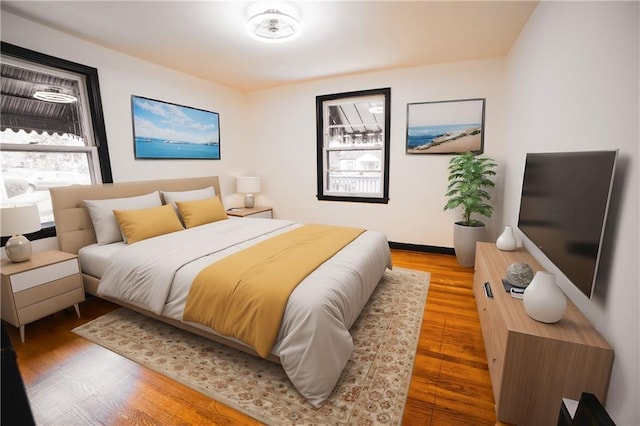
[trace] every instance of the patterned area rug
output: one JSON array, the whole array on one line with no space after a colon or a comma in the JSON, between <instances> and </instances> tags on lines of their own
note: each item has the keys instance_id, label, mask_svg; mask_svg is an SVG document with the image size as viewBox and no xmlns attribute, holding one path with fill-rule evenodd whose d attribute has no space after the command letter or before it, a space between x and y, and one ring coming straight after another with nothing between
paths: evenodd
<instances>
[{"instance_id":1,"label":"patterned area rug","mask_svg":"<svg viewBox=\"0 0 640 426\"><path fill-rule=\"evenodd\" d=\"M387 271L351 330L355 346L352 356L332 394L321 408L315 408L305 401L290 383L282 368L278 365L210 341L126 309L120 308L77 328L73 332L136 362L171 378L267 424L330 424L334 425L369 424L400 424L411 378L415 351L418 342L430 274L396 267L393 271Z\"/></svg>"}]
</instances>

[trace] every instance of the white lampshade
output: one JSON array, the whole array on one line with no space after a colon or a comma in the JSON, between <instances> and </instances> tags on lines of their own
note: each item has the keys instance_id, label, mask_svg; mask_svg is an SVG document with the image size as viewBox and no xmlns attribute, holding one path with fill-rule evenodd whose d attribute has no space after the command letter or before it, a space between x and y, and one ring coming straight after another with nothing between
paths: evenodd
<instances>
[{"instance_id":1,"label":"white lampshade","mask_svg":"<svg viewBox=\"0 0 640 426\"><path fill-rule=\"evenodd\" d=\"M8 256L12 261L17 262L26 261L31 257L32 251L31 242L22 235L23 234L35 232L41 229L40 217L37 205L33 204L16 204L9 206L4 206L0 208L0 234L3 236L12 236L5 245L5 250Z\"/></svg>"},{"instance_id":2,"label":"white lampshade","mask_svg":"<svg viewBox=\"0 0 640 426\"><path fill-rule=\"evenodd\" d=\"M255 204L253 194L257 193L261 191L261 181L260 177L255 177L248 176L244 177L237 177L237 192L245 194L244 202L246 208L253 208Z\"/></svg>"},{"instance_id":3,"label":"white lampshade","mask_svg":"<svg viewBox=\"0 0 640 426\"><path fill-rule=\"evenodd\" d=\"M2 236L10 236L35 232L41 229L41 224L40 217L37 205L33 204L17 204L13 205L8 205L0 207L0 232Z\"/></svg>"},{"instance_id":4,"label":"white lampshade","mask_svg":"<svg viewBox=\"0 0 640 426\"><path fill-rule=\"evenodd\" d=\"M261 191L261 177L252 177L249 176L245 177L237 177L237 192L246 194L248 193L253 194L257 193Z\"/></svg>"}]
</instances>

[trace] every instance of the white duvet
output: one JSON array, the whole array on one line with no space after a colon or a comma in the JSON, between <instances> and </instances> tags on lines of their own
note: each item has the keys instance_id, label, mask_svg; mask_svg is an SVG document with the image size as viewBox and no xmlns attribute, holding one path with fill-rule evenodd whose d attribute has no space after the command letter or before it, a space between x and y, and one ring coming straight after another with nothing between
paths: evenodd
<instances>
[{"instance_id":1,"label":"white duvet","mask_svg":"<svg viewBox=\"0 0 640 426\"><path fill-rule=\"evenodd\" d=\"M349 329L357 318L386 269L392 265L386 236L378 232L367 231L306 277L292 293L288 301L278 337L271 353L280 358L282 366L294 386L312 405L319 407L328 398L352 352L353 344ZM215 261L278 234L301 226L295 222L272 219L244 218L225 220L157 237L126 246L111 255L98 287L98 294L125 301L160 315L181 321L191 282L202 269Z\"/></svg>"}]
</instances>

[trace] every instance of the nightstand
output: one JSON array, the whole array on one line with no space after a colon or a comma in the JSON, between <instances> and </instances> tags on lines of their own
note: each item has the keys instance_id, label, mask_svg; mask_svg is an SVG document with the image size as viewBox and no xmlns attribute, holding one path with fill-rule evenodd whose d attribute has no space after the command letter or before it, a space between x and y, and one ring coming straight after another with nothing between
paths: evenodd
<instances>
[{"instance_id":1,"label":"nightstand","mask_svg":"<svg viewBox=\"0 0 640 426\"><path fill-rule=\"evenodd\" d=\"M14 263L8 260L3 260L1 264L1 313L2 319L19 328L21 341L25 341L25 325L32 322L73 305L80 318L78 303L84 301L85 297L78 259L76 255L54 250L36 253L26 262Z\"/></svg>"},{"instance_id":2,"label":"nightstand","mask_svg":"<svg viewBox=\"0 0 640 426\"><path fill-rule=\"evenodd\" d=\"M273 214L272 207L256 207L252 208L236 208L227 210L227 215L231 216L240 217L265 218L273 219Z\"/></svg>"}]
</instances>

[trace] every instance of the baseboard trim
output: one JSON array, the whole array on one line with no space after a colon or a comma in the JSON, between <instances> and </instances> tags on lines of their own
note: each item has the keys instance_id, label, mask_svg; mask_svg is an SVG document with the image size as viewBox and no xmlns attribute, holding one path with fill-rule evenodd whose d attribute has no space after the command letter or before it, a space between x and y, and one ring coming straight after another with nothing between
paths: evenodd
<instances>
[{"instance_id":1,"label":"baseboard trim","mask_svg":"<svg viewBox=\"0 0 640 426\"><path fill-rule=\"evenodd\" d=\"M455 252L453 248L435 246L404 243L389 241L389 248L394 249L412 251L432 253L452 255L455 255Z\"/></svg>"}]
</instances>

